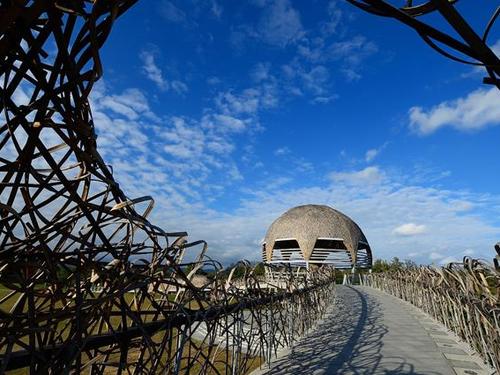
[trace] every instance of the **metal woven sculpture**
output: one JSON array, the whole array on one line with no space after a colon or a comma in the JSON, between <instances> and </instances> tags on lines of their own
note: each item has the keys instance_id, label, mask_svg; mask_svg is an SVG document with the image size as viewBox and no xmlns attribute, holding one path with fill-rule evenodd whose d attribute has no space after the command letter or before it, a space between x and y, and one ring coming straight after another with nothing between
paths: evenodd
<instances>
[{"instance_id":1,"label":"metal woven sculpture","mask_svg":"<svg viewBox=\"0 0 500 375\"><path fill-rule=\"evenodd\" d=\"M135 0L12 0L0 2L0 87L1 93L0 142L0 373L21 368L33 374L60 373L174 373L183 372L242 373L269 357L279 347L289 344L321 315L332 295L333 277L326 271L298 281L289 275L288 281L278 289L258 281L249 265L239 265L244 271L239 280L221 271L220 265L205 258L206 242L187 243L186 233L168 233L146 220L154 205L151 197L128 199L97 151L95 131L88 99L93 84L102 74L99 52L115 20L134 4ZM184 252L193 245L200 248L195 263L182 264ZM212 267L212 278L196 286L197 274L202 267Z\"/></svg>"},{"instance_id":2,"label":"metal woven sculpture","mask_svg":"<svg viewBox=\"0 0 500 375\"><path fill-rule=\"evenodd\" d=\"M418 1L408 0L395 0L391 1L383 0L346 0L350 3L366 11L376 15L393 18L413 28L422 38L426 43L441 54L456 61L472 65L482 66L486 69L488 76L482 80L487 84L493 84L500 88L500 60L495 53L488 45L488 37L500 13L500 7L494 12L481 35L475 32L464 17L459 13L455 6L458 0L422 0ZM429 23L424 22L421 17L430 14L440 14L451 28L456 32L457 36L441 30ZM392 5L399 2L400 6Z\"/></svg>"},{"instance_id":3,"label":"metal woven sculpture","mask_svg":"<svg viewBox=\"0 0 500 375\"><path fill-rule=\"evenodd\" d=\"M376 273L364 276L364 282L368 285L379 289L411 303L437 319L463 339L476 351L480 354L485 361L500 373L500 268L494 268L486 262L465 257L463 263L452 263L446 267L441 268L429 267L420 267L412 269L404 269L396 272ZM500 259L500 246L496 246L498 254L496 260Z\"/></svg>"}]
</instances>

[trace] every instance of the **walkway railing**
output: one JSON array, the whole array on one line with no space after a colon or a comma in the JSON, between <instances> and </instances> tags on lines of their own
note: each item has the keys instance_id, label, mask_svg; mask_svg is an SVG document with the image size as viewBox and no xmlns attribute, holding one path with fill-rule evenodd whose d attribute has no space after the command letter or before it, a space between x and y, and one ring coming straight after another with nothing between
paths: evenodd
<instances>
[{"instance_id":1,"label":"walkway railing","mask_svg":"<svg viewBox=\"0 0 500 375\"><path fill-rule=\"evenodd\" d=\"M407 268L392 272L376 273L362 276L364 284L381 290L411 303L424 311L438 320L468 343L488 364L492 366L500 373L500 272L485 262L465 257L463 263L452 263L443 268L429 267Z\"/></svg>"},{"instance_id":2,"label":"walkway railing","mask_svg":"<svg viewBox=\"0 0 500 375\"><path fill-rule=\"evenodd\" d=\"M0 373L10 370L23 369L32 373L62 373L66 372L92 374L154 374L159 373L176 374L183 373L244 374L270 361L280 349L292 346L323 314L335 295L334 269L325 269L308 274L306 278L299 278L290 270L282 270L280 285L273 285L254 275L255 267L242 261L229 270L217 269L207 278L196 273L203 266L218 266L214 261L204 260L191 264L195 267L183 280L176 277L158 277L145 289L137 289L111 296L112 283L104 282L94 293L90 290L84 302L86 313L77 316L65 313L69 307L55 303L50 314L38 313L36 333L42 339L35 345L28 344L32 332L25 315L14 310L9 314L3 314L0 330L4 339L0 341ZM78 326L86 336L76 347L69 328ZM34 297L35 304L40 305L43 299Z\"/></svg>"}]
</instances>

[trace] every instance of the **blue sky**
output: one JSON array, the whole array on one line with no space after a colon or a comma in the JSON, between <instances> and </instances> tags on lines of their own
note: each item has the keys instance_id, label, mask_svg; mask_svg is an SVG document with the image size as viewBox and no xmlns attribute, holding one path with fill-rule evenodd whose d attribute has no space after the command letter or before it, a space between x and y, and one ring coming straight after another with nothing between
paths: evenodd
<instances>
[{"instance_id":1,"label":"blue sky","mask_svg":"<svg viewBox=\"0 0 500 375\"><path fill-rule=\"evenodd\" d=\"M500 239L500 191L497 150L500 137L500 93L482 83L483 71L447 60L426 46L413 31L394 21L368 15L342 1L249 0L245 1L198 0L173 1L141 1L117 22L102 53L105 75L96 87L91 100L103 158L113 166L115 176L129 197L152 195L157 202L151 220L169 231L188 230L192 239L206 239L210 246L209 255L226 263L242 258L256 260L260 255L260 243L269 224L286 209L304 203L327 204L344 212L360 224L373 248L375 257L411 259L421 263L441 263L467 255L491 259L493 244ZM484 1L459 4L473 26L481 30L494 4ZM500 50L495 29L489 43ZM440 23L433 15L429 21Z\"/></svg>"}]
</instances>

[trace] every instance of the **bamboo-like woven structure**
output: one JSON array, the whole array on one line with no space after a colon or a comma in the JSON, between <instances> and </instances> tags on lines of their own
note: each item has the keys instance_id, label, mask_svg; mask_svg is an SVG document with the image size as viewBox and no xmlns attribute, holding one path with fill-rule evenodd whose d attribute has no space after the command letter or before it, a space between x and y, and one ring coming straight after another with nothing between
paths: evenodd
<instances>
[{"instance_id":1,"label":"bamboo-like woven structure","mask_svg":"<svg viewBox=\"0 0 500 375\"><path fill-rule=\"evenodd\" d=\"M438 320L464 340L490 365L500 374L500 268L492 266L486 262L465 257L463 263L452 263L443 268L431 267L405 268L395 272L375 273L363 276L363 283L386 292L413 304ZM497 246L498 256L495 263L497 267L500 259L500 247Z\"/></svg>"},{"instance_id":2,"label":"bamboo-like woven structure","mask_svg":"<svg viewBox=\"0 0 500 375\"><path fill-rule=\"evenodd\" d=\"M134 4L136 0L8 0L0 3L0 239L0 374L18 369L23 373L42 374L84 373L88 374L225 373L239 374L268 359L279 348L291 344L323 313L333 294L334 276L326 269L299 280L290 274L286 283L277 288L259 281L249 264L240 264L237 278L234 269L228 274L215 262L206 257L207 244L203 241L188 243L186 232L169 233L147 221L154 204L151 197L129 198L122 190L98 152L95 130L88 98L94 84L103 73L98 51L105 42L115 20ZM184 253L198 248L194 263L183 263ZM211 278L200 278L200 269L211 267Z\"/></svg>"},{"instance_id":3,"label":"bamboo-like woven structure","mask_svg":"<svg viewBox=\"0 0 500 375\"><path fill-rule=\"evenodd\" d=\"M500 14L500 7L496 8L480 33L474 29L456 7L459 0L347 0L348 2L365 11L375 15L394 19L415 30L426 44L445 57L464 64L483 67L488 75L483 78L483 83L493 85L500 89L500 60L491 46L492 42L489 37ZM442 27L445 22L448 27Z\"/></svg>"},{"instance_id":4,"label":"bamboo-like woven structure","mask_svg":"<svg viewBox=\"0 0 500 375\"><path fill-rule=\"evenodd\" d=\"M500 374L500 244L495 247L498 255L494 260L494 268L482 261L465 258L463 263L451 265L442 269L426 267L414 269L405 269L399 272L367 275L362 279L368 284L410 302L435 317L465 340ZM442 55L457 62L483 67L487 74L482 83L493 85L500 89L500 59L492 48L491 33L500 15L500 7L497 7L481 31L476 31L456 7L458 0L346 0L351 4L371 14L393 19L415 30L425 43Z\"/></svg>"}]
</instances>

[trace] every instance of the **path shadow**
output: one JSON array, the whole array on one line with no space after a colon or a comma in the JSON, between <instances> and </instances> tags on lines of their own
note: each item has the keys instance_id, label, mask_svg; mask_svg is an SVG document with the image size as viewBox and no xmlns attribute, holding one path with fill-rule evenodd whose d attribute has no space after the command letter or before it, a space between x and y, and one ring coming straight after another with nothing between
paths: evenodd
<instances>
[{"instance_id":1,"label":"path shadow","mask_svg":"<svg viewBox=\"0 0 500 375\"><path fill-rule=\"evenodd\" d=\"M390 375L400 374L407 375L439 375L439 372L416 372L414 365L402 357L388 357L382 355L383 339L389 330L383 323L383 313L381 305L375 298L361 290L351 287L339 288L336 302L315 329L296 344L289 354L274 361L267 374L340 374L373 375L377 374Z\"/></svg>"}]
</instances>

